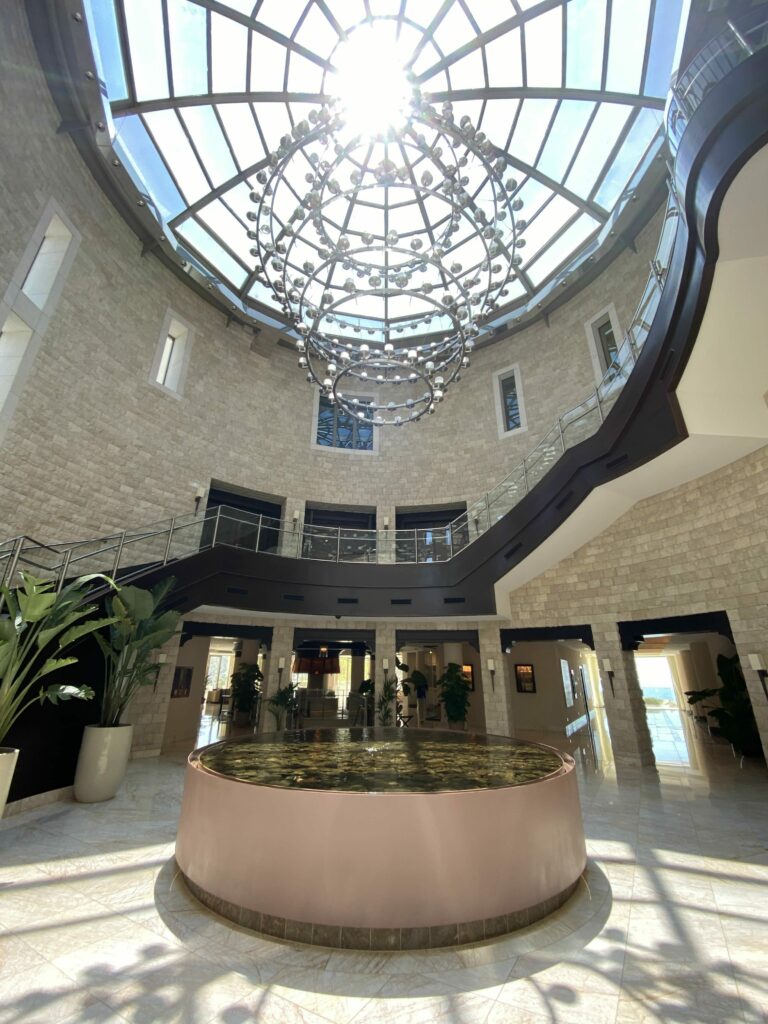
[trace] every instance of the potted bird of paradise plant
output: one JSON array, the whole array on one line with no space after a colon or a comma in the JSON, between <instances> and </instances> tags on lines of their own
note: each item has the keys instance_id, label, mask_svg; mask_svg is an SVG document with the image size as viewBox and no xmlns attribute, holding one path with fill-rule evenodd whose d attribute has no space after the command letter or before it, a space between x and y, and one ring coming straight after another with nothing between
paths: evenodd
<instances>
[{"instance_id":1,"label":"potted bird of paradise plant","mask_svg":"<svg viewBox=\"0 0 768 1024\"><path fill-rule=\"evenodd\" d=\"M91 686L54 683L47 685L43 682L49 675L78 661L70 652L77 641L111 624L112 618L90 618L99 608L91 599L95 579L113 585L110 580L99 574L82 576L57 590L55 580L44 580L22 570L19 588L1 587L2 609L0 616L0 818L4 809L19 753L19 749L2 746L4 739L20 716L34 703L49 701L54 704L74 698L92 699L95 693Z\"/></svg>"}]
</instances>

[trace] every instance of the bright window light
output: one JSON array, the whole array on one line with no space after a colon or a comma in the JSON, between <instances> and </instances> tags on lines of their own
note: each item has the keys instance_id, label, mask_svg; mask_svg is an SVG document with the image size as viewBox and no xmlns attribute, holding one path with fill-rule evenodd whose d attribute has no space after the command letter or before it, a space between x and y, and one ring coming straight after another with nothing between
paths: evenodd
<instances>
[{"instance_id":1,"label":"bright window light","mask_svg":"<svg viewBox=\"0 0 768 1024\"><path fill-rule=\"evenodd\" d=\"M409 113L413 91L405 66L408 55L398 44L393 22L376 22L361 27L340 45L332 60L337 72L329 84L330 90L343 106L348 127L354 134L374 136L386 133L389 129L398 130L404 126Z\"/></svg>"}]
</instances>

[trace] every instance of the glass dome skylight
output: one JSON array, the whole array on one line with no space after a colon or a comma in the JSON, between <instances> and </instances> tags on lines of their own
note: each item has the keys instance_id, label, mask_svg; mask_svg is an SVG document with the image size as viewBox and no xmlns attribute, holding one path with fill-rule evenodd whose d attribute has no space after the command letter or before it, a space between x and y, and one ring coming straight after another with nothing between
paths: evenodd
<instances>
[{"instance_id":1,"label":"glass dome skylight","mask_svg":"<svg viewBox=\"0 0 768 1024\"><path fill-rule=\"evenodd\" d=\"M683 0L480 0L198 0L86 0L85 11L108 113L112 145L173 245L220 288L236 308L254 317L285 324L280 300L254 270L247 230L256 178L284 137L335 93L340 76L351 74L344 64L345 40L371 21L383 26L425 101L440 107L449 100L457 123L466 115L504 155L515 175L527 222L522 263L506 290L504 310L522 306L597 238L638 173L661 146L660 127Z\"/></svg>"}]
</instances>

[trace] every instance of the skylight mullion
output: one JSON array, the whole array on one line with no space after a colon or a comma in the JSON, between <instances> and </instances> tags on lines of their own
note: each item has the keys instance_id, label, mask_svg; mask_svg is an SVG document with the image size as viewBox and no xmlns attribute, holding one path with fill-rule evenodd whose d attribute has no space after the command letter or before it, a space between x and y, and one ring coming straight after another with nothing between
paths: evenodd
<instances>
[{"instance_id":1,"label":"skylight mullion","mask_svg":"<svg viewBox=\"0 0 768 1024\"><path fill-rule=\"evenodd\" d=\"M454 0L444 0L444 2L431 22L425 29L423 37L417 46L407 67L411 67L416 61L425 47L430 41L437 49L437 44L434 38L434 34L443 19L452 7ZM421 77L417 80L421 81Z\"/></svg>"},{"instance_id":2,"label":"skylight mullion","mask_svg":"<svg viewBox=\"0 0 768 1024\"><path fill-rule=\"evenodd\" d=\"M228 131L227 131L219 113L215 103L211 104L213 112L221 131L233 161L234 165L238 170L242 169L241 165L237 157L231 142Z\"/></svg>"},{"instance_id":3,"label":"skylight mullion","mask_svg":"<svg viewBox=\"0 0 768 1024\"><path fill-rule=\"evenodd\" d=\"M212 20L211 9L206 9L206 43L207 65L207 78L208 94L211 95L213 91L213 61L212 38Z\"/></svg>"},{"instance_id":4,"label":"skylight mullion","mask_svg":"<svg viewBox=\"0 0 768 1024\"><path fill-rule=\"evenodd\" d=\"M571 158L568 163L562 176L562 181L565 182L580 152L589 131L597 115L600 106L596 102L590 115L580 138L572 153Z\"/></svg>"},{"instance_id":5,"label":"skylight mullion","mask_svg":"<svg viewBox=\"0 0 768 1024\"><path fill-rule=\"evenodd\" d=\"M551 134L557 117L562 105L562 100L560 97L557 101L551 114L549 124L543 136L534 161L534 166L538 166L538 164L541 159L544 149Z\"/></svg>"},{"instance_id":6,"label":"skylight mullion","mask_svg":"<svg viewBox=\"0 0 768 1024\"><path fill-rule=\"evenodd\" d=\"M174 111L183 131L192 150L211 189L215 188L213 180L204 161L184 120L176 108Z\"/></svg>"},{"instance_id":7,"label":"skylight mullion","mask_svg":"<svg viewBox=\"0 0 768 1024\"><path fill-rule=\"evenodd\" d=\"M604 30L603 55L601 73L601 90L605 91L607 82L608 64L609 58L612 11L613 0L607 0L606 5L606 12Z\"/></svg>"},{"instance_id":8,"label":"skylight mullion","mask_svg":"<svg viewBox=\"0 0 768 1024\"><path fill-rule=\"evenodd\" d=\"M560 183L539 171L536 167L519 160L509 154L505 154L507 161L510 166L536 180L554 192L561 195L575 206L602 222L608 219L607 211L589 199L585 200Z\"/></svg>"},{"instance_id":9,"label":"skylight mullion","mask_svg":"<svg viewBox=\"0 0 768 1024\"><path fill-rule=\"evenodd\" d=\"M120 117L132 114L142 114L160 110L196 106L249 103L314 103L321 104L327 98L318 93L290 93L270 91L260 92L243 91L235 93L207 93L135 102L128 100L115 101L111 106L112 117ZM649 106L659 106L659 100L645 104Z\"/></svg>"},{"instance_id":10,"label":"skylight mullion","mask_svg":"<svg viewBox=\"0 0 768 1024\"><path fill-rule=\"evenodd\" d=\"M167 0L161 0L162 18L163 26L164 44L168 74L169 96L173 97L175 93L173 67L169 25L168 3Z\"/></svg>"},{"instance_id":11,"label":"skylight mullion","mask_svg":"<svg viewBox=\"0 0 768 1024\"><path fill-rule=\"evenodd\" d=\"M540 4L508 19L453 51L416 78L420 85L441 71L447 70L450 65L455 63L476 49L480 48L517 28L521 28L521 41L523 53L523 82L527 81L525 70L525 24L540 15L562 6L562 0L544 0ZM428 31L437 27L451 5L451 0L440 9L441 10ZM417 56L427 39L417 48Z\"/></svg>"},{"instance_id":12,"label":"skylight mullion","mask_svg":"<svg viewBox=\"0 0 768 1024\"><path fill-rule=\"evenodd\" d=\"M342 41L347 38L345 31L336 19L325 0L315 0L316 5L320 9L339 36L339 40Z\"/></svg>"},{"instance_id":13,"label":"skylight mullion","mask_svg":"<svg viewBox=\"0 0 768 1024\"><path fill-rule=\"evenodd\" d=\"M561 76L560 83L562 88L565 87L567 79L567 58L568 48L567 44L568 28L568 24L567 7L564 6L561 18L561 31L562 35L561 48Z\"/></svg>"},{"instance_id":14,"label":"skylight mullion","mask_svg":"<svg viewBox=\"0 0 768 1024\"><path fill-rule=\"evenodd\" d=\"M211 201L222 196L231 188L238 184L247 180L260 170L269 167L269 160L266 156L240 173L212 190L170 221L169 226L174 228L183 221L194 215Z\"/></svg>"},{"instance_id":15,"label":"skylight mullion","mask_svg":"<svg viewBox=\"0 0 768 1024\"><path fill-rule=\"evenodd\" d=\"M453 90L440 90L427 93L432 102L447 100L455 102L477 100L482 101L504 99L565 99L584 100L597 103L605 102L633 106L644 106L663 111L666 101L660 98L620 92L574 88L510 86L506 87L490 87ZM115 106L119 109L120 103Z\"/></svg>"},{"instance_id":16,"label":"skylight mullion","mask_svg":"<svg viewBox=\"0 0 768 1024\"><path fill-rule=\"evenodd\" d=\"M130 100L134 105L137 101L136 84L128 39L127 24L123 0L115 0L115 6L116 22L127 86Z\"/></svg>"},{"instance_id":17,"label":"skylight mullion","mask_svg":"<svg viewBox=\"0 0 768 1024\"><path fill-rule=\"evenodd\" d=\"M295 51L327 71L331 69L331 65L313 51L296 42L293 36L298 30L311 4L310 2L297 23L296 30L290 38L251 17L246 16L215 0L187 0L206 9L210 17L211 12L217 13L241 24L254 32L264 36L284 47Z\"/></svg>"},{"instance_id":18,"label":"skylight mullion","mask_svg":"<svg viewBox=\"0 0 768 1024\"><path fill-rule=\"evenodd\" d=\"M146 120L142 117L140 120L144 130L154 146L155 150L166 170L168 175L179 194L179 196L186 200L187 196L185 190L181 188L180 184L171 169L163 150L158 143L156 138ZM167 225L173 229L176 220L181 217L185 217L187 208L179 214Z\"/></svg>"},{"instance_id":19,"label":"skylight mullion","mask_svg":"<svg viewBox=\"0 0 768 1024\"><path fill-rule=\"evenodd\" d=\"M653 36L655 13L656 12L657 0L650 0L650 5L647 26L645 47L639 86L638 92L643 93L645 89L650 56L651 47Z\"/></svg>"},{"instance_id":20,"label":"skylight mullion","mask_svg":"<svg viewBox=\"0 0 768 1024\"><path fill-rule=\"evenodd\" d=\"M219 236L217 232L206 223L195 216L194 220L227 254L231 259L239 265L247 277L250 269L243 259L233 250L229 246L222 237ZM239 288L232 283L232 289L235 293L239 293Z\"/></svg>"},{"instance_id":21,"label":"skylight mullion","mask_svg":"<svg viewBox=\"0 0 768 1024\"><path fill-rule=\"evenodd\" d=\"M619 134L596 178L593 186L587 198L589 202L593 201L605 177L635 122L638 116L640 107L636 107L631 113Z\"/></svg>"}]
</instances>

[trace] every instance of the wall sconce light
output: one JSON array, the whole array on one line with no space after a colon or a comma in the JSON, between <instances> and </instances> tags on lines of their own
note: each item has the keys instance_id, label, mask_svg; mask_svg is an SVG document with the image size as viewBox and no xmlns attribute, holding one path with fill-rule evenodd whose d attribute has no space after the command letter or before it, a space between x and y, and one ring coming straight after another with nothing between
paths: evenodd
<instances>
[{"instance_id":1,"label":"wall sconce light","mask_svg":"<svg viewBox=\"0 0 768 1024\"><path fill-rule=\"evenodd\" d=\"M389 529L390 521L389 517L385 515L383 518L382 522L383 524L383 528L385 531Z\"/></svg>"},{"instance_id":2,"label":"wall sconce light","mask_svg":"<svg viewBox=\"0 0 768 1024\"><path fill-rule=\"evenodd\" d=\"M296 530L298 522L300 517L300 513L298 510L294 510L292 517L293 527L294 531Z\"/></svg>"},{"instance_id":3,"label":"wall sconce light","mask_svg":"<svg viewBox=\"0 0 768 1024\"><path fill-rule=\"evenodd\" d=\"M494 659L489 658L487 661L487 667L491 677L492 688L495 692L495 663Z\"/></svg>"},{"instance_id":4,"label":"wall sconce light","mask_svg":"<svg viewBox=\"0 0 768 1024\"><path fill-rule=\"evenodd\" d=\"M389 659L387 658L382 658L382 668L384 672L387 672L389 668Z\"/></svg>"},{"instance_id":5,"label":"wall sconce light","mask_svg":"<svg viewBox=\"0 0 768 1024\"><path fill-rule=\"evenodd\" d=\"M195 515L197 515L201 501L205 494L205 489L202 485L198 484L192 484L196 488L194 501L195 505Z\"/></svg>"},{"instance_id":6,"label":"wall sconce light","mask_svg":"<svg viewBox=\"0 0 768 1024\"><path fill-rule=\"evenodd\" d=\"M768 687L766 681L768 674L763 656L759 654L748 654L748 658L750 666L757 673L767 700L768 700Z\"/></svg>"},{"instance_id":7,"label":"wall sconce light","mask_svg":"<svg viewBox=\"0 0 768 1024\"><path fill-rule=\"evenodd\" d=\"M610 659L604 658L602 661L604 671L608 678L611 690L612 696L615 697L614 676Z\"/></svg>"},{"instance_id":8,"label":"wall sconce light","mask_svg":"<svg viewBox=\"0 0 768 1024\"><path fill-rule=\"evenodd\" d=\"M281 683L282 674L285 668L285 664L286 660L285 657L279 657L277 666L278 674L278 688L280 687Z\"/></svg>"}]
</instances>

